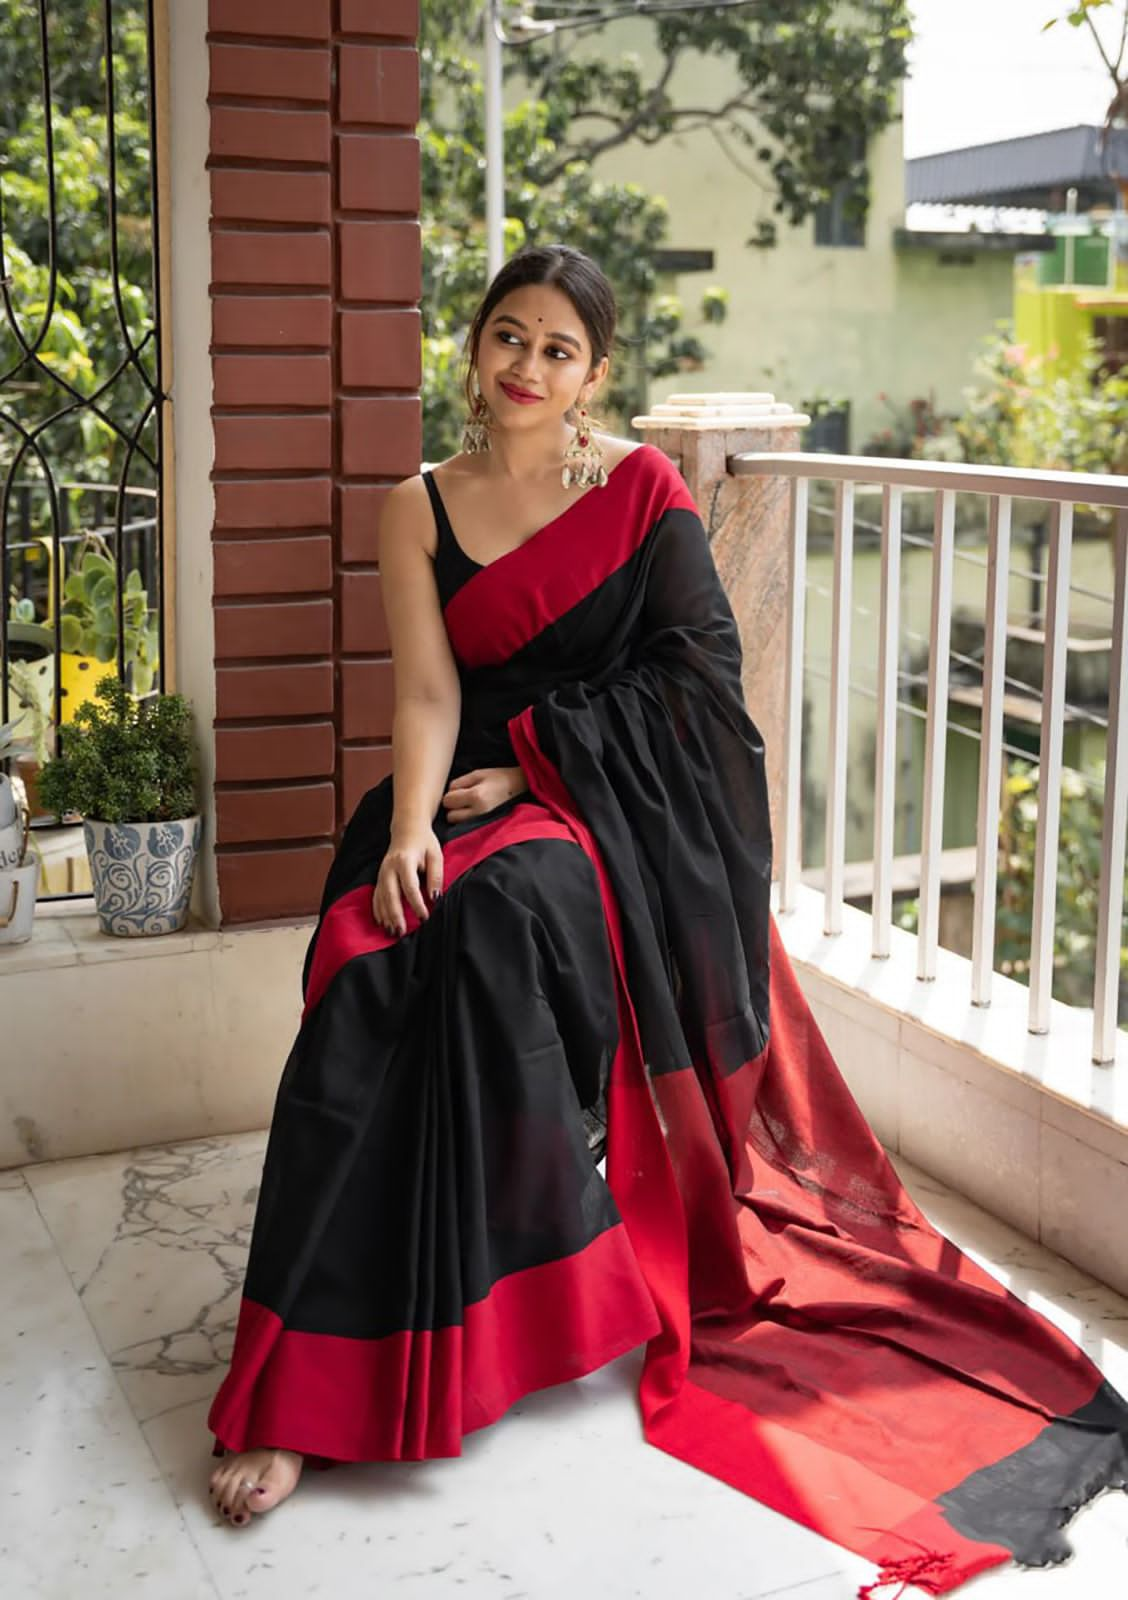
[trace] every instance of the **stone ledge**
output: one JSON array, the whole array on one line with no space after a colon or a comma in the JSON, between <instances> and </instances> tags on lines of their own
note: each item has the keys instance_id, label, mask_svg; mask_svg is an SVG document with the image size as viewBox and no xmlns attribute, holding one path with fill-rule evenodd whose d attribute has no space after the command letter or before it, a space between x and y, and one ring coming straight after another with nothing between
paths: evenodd
<instances>
[{"instance_id":1,"label":"stone ledge","mask_svg":"<svg viewBox=\"0 0 1128 1600\"><path fill-rule=\"evenodd\" d=\"M47 915L30 944L12 947L0 965L0 1015L3 1019L3 1073L0 1079L0 1168L175 1140L257 1129L268 1125L278 1081L299 1023L301 966L315 919L221 930L198 927L150 939L119 939L100 934L92 914ZM55 940L37 936L58 922L64 924Z\"/></svg>"}]
</instances>

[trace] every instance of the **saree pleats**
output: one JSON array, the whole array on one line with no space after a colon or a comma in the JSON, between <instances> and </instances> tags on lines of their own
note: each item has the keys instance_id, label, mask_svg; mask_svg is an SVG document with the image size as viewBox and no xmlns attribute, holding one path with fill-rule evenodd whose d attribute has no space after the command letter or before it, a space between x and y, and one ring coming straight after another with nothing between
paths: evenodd
<instances>
[{"instance_id":1,"label":"saree pleats","mask_svg":"<svg viewBox=\"0 0 1128 1600\"><path fill-rule=\"evenodd\" d=\"M680 473L646 445L553 523L461 586L444 609L462 680L463 720L451 776L488 764L521 763L529 792L469 824L434 823L444 849L445 892L428 919L393 941L373 923L370 893L389 838L393 779L370 791L350 823L333 866L303 975L306 1011L278 1091L233 1362L208 1422L229 1448L274 1443L341 1460L456 1455L463 1434L496 1418L523 1392L581 1374L646 1341L640 1404L647 1439L879 1565L879 1585L901 1579L939 1595L1008 1560L1044 1567L1070 1554L1062 1527L1093 1494L1128 1485L1128 1407L1085 1354L937 1231L913 1203L850 1093L804 999L769 910L771 851L762 741L742 702L740 638L701 523ZM606 1131L606 1179L592 1161Z\"/></svg>"}]
</instances>

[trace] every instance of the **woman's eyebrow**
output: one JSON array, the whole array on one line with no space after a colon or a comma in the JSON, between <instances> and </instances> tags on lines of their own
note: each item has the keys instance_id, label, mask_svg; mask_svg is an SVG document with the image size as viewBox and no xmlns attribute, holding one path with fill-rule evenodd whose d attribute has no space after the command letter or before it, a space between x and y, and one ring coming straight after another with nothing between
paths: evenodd
<instances>
[{"instance_id":1,"label":"woman's eyebrow","mask_svg":"<svg viewBox=\"0 0 1128 1600\"><path fill-rule=\"evenodd\" d=\"M560 332L550 332L545 336L571 344L578 352L581 348L579 342L573 336ZM498 323L509 322L514 324L524 332L528 331L525 324L515 317L509 314L500 314L494 321Z\"/></svg>"}]
</instances>

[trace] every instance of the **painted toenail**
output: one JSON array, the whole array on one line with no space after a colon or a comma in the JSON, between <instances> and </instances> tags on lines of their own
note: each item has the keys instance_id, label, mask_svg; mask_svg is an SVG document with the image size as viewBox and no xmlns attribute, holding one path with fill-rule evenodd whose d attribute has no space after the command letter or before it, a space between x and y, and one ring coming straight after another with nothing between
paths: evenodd
<instances>
[{"instance_id":1,"label":"painted toenail","mask_svg":"<svg viewBox=\"0 0 1128 1600\"><path fill-rule=\"evenodd\" d=\"M254 1493L258 1495L262 1495L266 1493L265 1487L261 1486L255 1488Z\"/></svg>"}]
</instances>

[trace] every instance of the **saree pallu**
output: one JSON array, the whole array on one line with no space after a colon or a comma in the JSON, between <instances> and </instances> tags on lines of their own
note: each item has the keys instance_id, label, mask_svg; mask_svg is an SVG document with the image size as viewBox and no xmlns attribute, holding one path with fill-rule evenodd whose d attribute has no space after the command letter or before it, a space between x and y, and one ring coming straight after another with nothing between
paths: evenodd
<instances>
[{"instance_id":1,"label":"saree pallu","mask_svg":"<svg viewBox=\"0 0 1128 1600\"><path fill-rule=\"evenodd\" d=\"M473 573L443 606L462 685L462 722L450 775L520 762L530 788L491 812L453 826L437 815L445 891L422 922L405 906L406 934L392 939L372 919L371 891L389 840L394 774L366 794L341 839L305 961L303 1021L282 1075L268 1143L232 1363L207 1419L220 1447L283 1446L331 1460L413 1459L459 1454L462 1439L531 1390L578 1376L646 1342L639 1400L646 1439L880 1566L864 1595L900 1580L942 1594L1001 1562L1049 1566L1071 1553L1062 1529L1077 1508L1108 1487L1128 1487L1128 1405L1081 1350L944 1237L917 1209L850 1094L804 1000L769 909L771 850L762 741L742 699L740 637L687 484L664 454L646 444L517 549Z\"/></svg>"}]
</instances>

